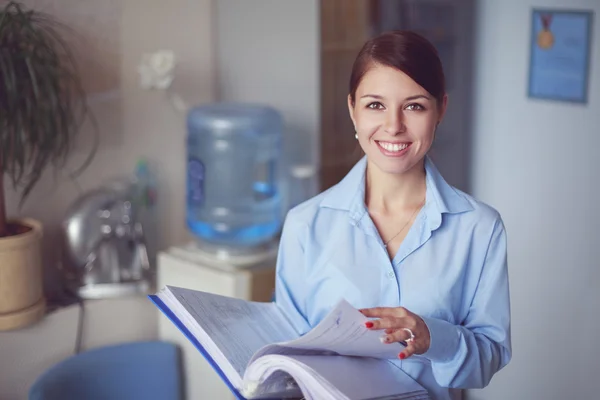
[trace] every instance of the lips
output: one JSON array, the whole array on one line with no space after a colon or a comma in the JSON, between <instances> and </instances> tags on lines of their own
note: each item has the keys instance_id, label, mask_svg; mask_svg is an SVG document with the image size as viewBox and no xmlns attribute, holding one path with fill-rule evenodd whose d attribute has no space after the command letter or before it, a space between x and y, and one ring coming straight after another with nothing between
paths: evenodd
<instances>
[{"instance_id":1,"label":"lips","mask_svg":"<svg viewBox=\"0 0 600 400\"><path fill-rule=\"evenodd\" d=\"M383 141L375 140L377 146L383 155L390 158L395 158L402 157L408 153L412 145L412 142L395 142Z\"/></svg>"}]
</instances>

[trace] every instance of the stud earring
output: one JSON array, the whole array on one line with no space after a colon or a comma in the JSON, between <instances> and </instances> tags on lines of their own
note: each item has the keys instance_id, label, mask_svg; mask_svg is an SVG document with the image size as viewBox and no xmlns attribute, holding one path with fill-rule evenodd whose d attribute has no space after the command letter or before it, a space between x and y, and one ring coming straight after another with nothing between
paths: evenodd
<instances>
[{"instance_id":1,"label":"stud earring","mask_svg":"<svg viewBox=\"0 0 600 400\"><path fill-rule=\"evenodd\" d=\"M354 136L356 140L357 139L358 141L358 135L356 132Z\"/></svg>"}]
</instances>

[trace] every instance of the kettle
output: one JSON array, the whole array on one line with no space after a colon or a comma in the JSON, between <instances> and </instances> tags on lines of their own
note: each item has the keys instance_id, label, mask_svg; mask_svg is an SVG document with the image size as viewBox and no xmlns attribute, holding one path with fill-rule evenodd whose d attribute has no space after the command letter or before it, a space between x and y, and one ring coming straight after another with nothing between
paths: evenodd
<instances>
[{"instance_id":1,"label":"kettle","mask_svg":"<svg viewBox=\"0 0 600 400\"><path fill-rule=\"evenodd\" d=\"M102 187L90 191L80 196L68 210L62 225L64 240L64 250L63 265L68 287L84 299L115 297L148 293L152 286L154 275L150 265L143 226L139 211L140 204L137 198L138 189L135 184L127 181L115 181Z\"/></svg>"}]
</instances>

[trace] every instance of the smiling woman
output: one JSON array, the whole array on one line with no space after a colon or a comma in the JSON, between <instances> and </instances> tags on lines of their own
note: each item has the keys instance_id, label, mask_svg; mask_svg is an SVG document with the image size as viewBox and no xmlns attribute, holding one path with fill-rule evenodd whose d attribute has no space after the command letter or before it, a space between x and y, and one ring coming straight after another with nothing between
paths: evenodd
<instances>
[{"instance_id":1,"label":"smiling woman","mask_svg":"<svg viewBox=\"0 0 600 400\"><path fill-rule=\"evenodd\" d=\"M506 256L506 235L502 219L496 210L451 186L443 178L428 155L434 139L436 128L444 116L447 106L444 73L435 48L427 40L413 32L393 31L369 40L358 54L352 70L347 103L358 141L365 155L337 185L291 210L284 224L277 264L276 301L301 334L315 326L342 297L371 319L365 327L381 332L382 343L406 342L407 346L393 362L427 389L433 399L453 400L462 398L460 389L484 387L511 358L509 289Z\"/></svg>"},{"instance_id":2,"label":"smiling woman","mask_svg":"<svg viewBox=\"0 0 600 400\"><path fill-rule=\"evenodd\" d=\"M412 32L405 32L400 35L396 33L386 33L367 43L360 52L354 64L350 80L350 92L348 96L348 104L359 142L367 155L369 160L385 171L399 173L408 171L420 165L433 142L436 126L441 122L446 108L447 98L445 91L445 81L442 66L435 49L427 40Z\"/></svg>"},{"instance_id":3,"label":"smiling woman","mask_svg":"<svg viewBox=\"0 0 600 400\"><path fill-rule=\"evenodd\" d=\"M423 205L425 200L424 169L425 156L432 146L436 129L445 114L447 102L443 69L434 47L424 38L413 32L389 32L366 43L358 55L352 69L348 99L349 112L356 131L356 137L367 157L368 188L365 199L369 213L385 244L390 258L398 251L415 214Z\"/></svg>"}]
</instances>

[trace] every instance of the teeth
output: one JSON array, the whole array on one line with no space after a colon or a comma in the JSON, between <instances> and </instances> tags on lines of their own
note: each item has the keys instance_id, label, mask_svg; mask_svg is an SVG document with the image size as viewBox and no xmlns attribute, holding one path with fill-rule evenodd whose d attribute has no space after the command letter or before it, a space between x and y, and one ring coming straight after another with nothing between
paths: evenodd
<instances>
[{"instance_id":1,"label":"teeth","mask_svg":"<svg viewBox=\"0 0 600 400\"><path fill-rule=\"evenodd\" d=\"M386 142L379 142L379 145L383 148L388 151L394 152L398 152L408 147L408 144L394 144Z\"/></svg>"}]
</instances>

